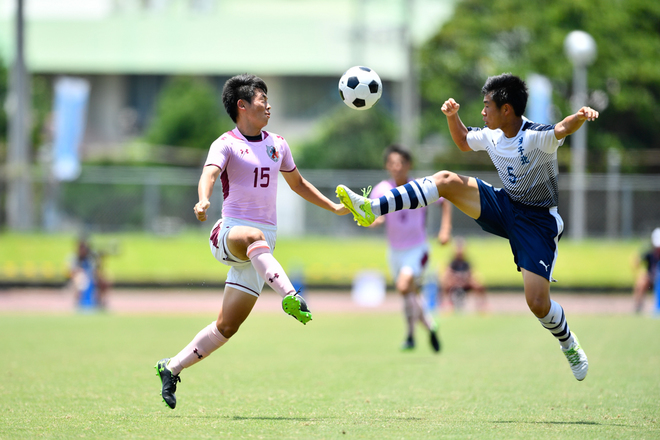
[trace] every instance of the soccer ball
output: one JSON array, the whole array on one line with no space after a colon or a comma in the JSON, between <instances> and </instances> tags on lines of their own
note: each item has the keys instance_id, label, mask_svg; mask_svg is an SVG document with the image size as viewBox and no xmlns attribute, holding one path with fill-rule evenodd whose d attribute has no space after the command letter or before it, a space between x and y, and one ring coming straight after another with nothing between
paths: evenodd
<instances>
[{"instance_id":1,"label":"soccer ball","mask_svg":"<svg viewBox=\"0 0 660 440\"><path fill-rule=\"evenodd\" d=\"M380 98L382 94L382 83L377 73L368 67L356 66L347 70L340 79L338 87L341 98L348 107L358 110L365 110L371 108Z\"/></svg>"}]
</instances>

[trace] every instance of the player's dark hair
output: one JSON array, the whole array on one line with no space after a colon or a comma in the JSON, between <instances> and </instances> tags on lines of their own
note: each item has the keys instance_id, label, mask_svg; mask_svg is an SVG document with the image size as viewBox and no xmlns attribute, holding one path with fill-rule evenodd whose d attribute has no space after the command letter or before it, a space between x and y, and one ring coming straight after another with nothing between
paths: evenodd
<instances>
[{"instance_id":1,"label":"player's dark hair","mask_svg":"<svg viewBox=\"0 0 660 440\"><path fill-rule=\"evenodd\" d=\"M385 149L383 154L383 158L385 165L389 157L392 153L400 154L406 163L412 164L412 156L409 151L400 145L396 144L392 144Z\"/></svg>"},{"instance_id":2,"label":"player's dark hair","mask_svg":"<svg viewBox=\"0 0 660 440\"><path fill-rule=\"evenodd\" d=\"M482 94L485 96L489 94L499 109L505 104L511 105L516 116L522 116L526 108L528 97L528 90L524 81L520 78L509 73L505 73L501 75L489 77L482 89Z\"/></svg>"},{"instance_id":3,"label":"player's dark hair","mask_svg":"<svg viewBox=\"0 0 660 440\"><path fill-rule=\"evenodd\" d=\"M260 78L254 75L248 74L242 74L233 77L226 81L223 88L222 97L223 104L232 121L236 122L238 113L237 104L240 99L251 103L257 89L261 90L267 95L267 87L264 81Z\"/></svg>"}]
</instances>

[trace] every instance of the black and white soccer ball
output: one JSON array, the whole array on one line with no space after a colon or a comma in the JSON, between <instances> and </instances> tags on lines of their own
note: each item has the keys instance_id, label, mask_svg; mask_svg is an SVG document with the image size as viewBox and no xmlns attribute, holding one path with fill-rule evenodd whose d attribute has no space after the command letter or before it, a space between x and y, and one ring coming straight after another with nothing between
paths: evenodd
<instances>
[{"instance_id":1,"label":"black and white soccer ball","mask_svg":"<svg viewBox=\"0 0 660 440\"><path fill-rule=\"evenodd\" d=\"M382 94L382 81L375 71L367 67L360 66L356 66L347 70L340 79L338 87L341 98L348 107L358 110L365 110L371 108L380 98Z\"/></svg>"}]
</instances>

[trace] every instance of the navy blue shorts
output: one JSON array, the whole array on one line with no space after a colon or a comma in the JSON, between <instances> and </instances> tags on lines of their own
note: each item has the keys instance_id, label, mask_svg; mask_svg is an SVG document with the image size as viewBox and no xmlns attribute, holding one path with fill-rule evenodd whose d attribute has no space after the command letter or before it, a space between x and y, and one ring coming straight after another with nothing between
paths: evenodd
<instances>
[{"instance_id":1,"label":"navy blue shorts","mask_svg":"<svg viewBox=\"0 0 660 440\"><path fill-rule=\"evenodd\" d=\"M481 214L476 221L484 231L500 236L509 240L511 248L518 271L522 268L541 276L551 281L555 281L552 276L557 256L557 245L564 228L563 220L557 211L557 207L547 208L531 207L512 201L504 189L494 187L476 178L480 194Z\"/></svg>"}]
</instances>

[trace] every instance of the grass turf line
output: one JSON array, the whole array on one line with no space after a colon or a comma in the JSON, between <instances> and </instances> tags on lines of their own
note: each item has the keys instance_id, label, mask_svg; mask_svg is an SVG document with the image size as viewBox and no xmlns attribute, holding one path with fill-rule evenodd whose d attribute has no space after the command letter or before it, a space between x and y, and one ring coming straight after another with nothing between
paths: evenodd
<instances>
[{"instance_id":1,"label":"grass turf line","mask_svg":"<svg viewBox=\"0 0 660 440\"><path fill-rule=\"evenodd\" d=\"M521 438L603 439L612 438L651 438L657 435L660 358L660 320L635 317L568 316L572 329L577 332L590 360L590 372L583 383L576 382L556 342L533 316L448 316L441 321L442 354L433 354L422 329L417 329L418 348L410 354L397 350L404 334L400 314L324 314L318 310L311 325L303 326L283 314L254 313L231 341L212 356L181 374L176 411L169 410L161 400L153 365L160 358L176 354L213 317L209 316L7 315L0 316L0 355L4 362L4 379L0 384L0 438L266 438L270 439L391 438Z\"/></svg>"}]
</instances>

